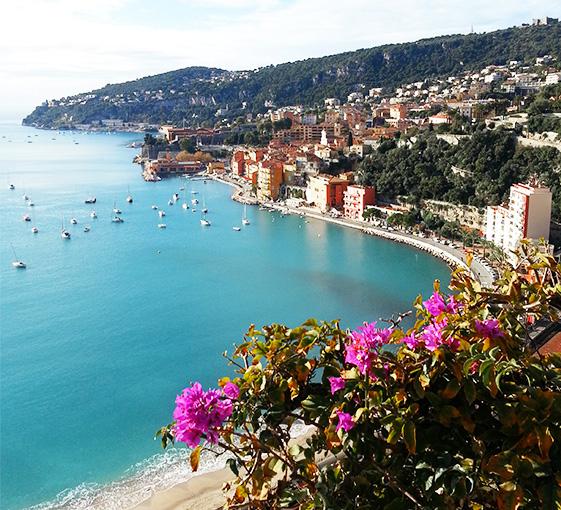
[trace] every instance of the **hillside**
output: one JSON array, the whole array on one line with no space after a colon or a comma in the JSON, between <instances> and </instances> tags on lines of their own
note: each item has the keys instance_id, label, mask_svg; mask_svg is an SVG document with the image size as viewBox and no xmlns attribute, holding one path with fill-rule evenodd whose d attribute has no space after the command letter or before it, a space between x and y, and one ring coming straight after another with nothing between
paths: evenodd
<instances>
[{"instance_id":1,"label":"hillside","mask_svg":"<svg viewBox=\"0 0 561 510\"><path fill-rule=\"evenodd\" d=\"M120 84L108 85L100 89L44 104L38 107L23 120L24 124L45 127L60 127L74 123L88 123L102 119L115 118L130 122L148 122L153 123L180 122L184 119L194 124L215 119L218 110L229 119L248 112L255 113L266 111L269 105L281 106L291 104L315 105L328 96L343 99L351 92L374 87L394 87L401 84L478 69L491 64L504 64L510 60L529 61L547 53L561 60L561 23L545 26L515 27L488 33L437 37L412 43L387 45L329 56L271 66L252 71L230 71L201 67L191 67Z\"/></svg>"}]
</instances>

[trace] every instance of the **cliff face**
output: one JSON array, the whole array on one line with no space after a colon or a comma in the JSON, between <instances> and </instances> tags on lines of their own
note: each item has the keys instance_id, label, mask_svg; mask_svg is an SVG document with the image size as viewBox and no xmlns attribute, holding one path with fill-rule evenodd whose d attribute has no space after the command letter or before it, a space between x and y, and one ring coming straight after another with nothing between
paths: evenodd
<instances>
[{"instance_id":1,"label":"cliff face","mask_svg":"<svg viewBox=\"0 0 561 510\"><path fill-rule=\"evenodd\" d=\"M511 60L532 62L536 57L549 54L561 60L561 23L540 27L517 27L488 33L439 37L405 44L388 45L330 56L266 67L253 71L230 71L201 67L192 67L119 84L109 85L97 90L44 103L23 120L24 124L46 127L59 127L79 123L89 123L110 118L116 118L132 122L202 122L225 116L232 119L240 115L265 111L268 107L292 104L315 105L328 96L343 99L352 91L366 91L372 87L390 87L435 77L452 75L467 70L475 70L491 64L503 64Z\"/></svg>"}]
</instances>

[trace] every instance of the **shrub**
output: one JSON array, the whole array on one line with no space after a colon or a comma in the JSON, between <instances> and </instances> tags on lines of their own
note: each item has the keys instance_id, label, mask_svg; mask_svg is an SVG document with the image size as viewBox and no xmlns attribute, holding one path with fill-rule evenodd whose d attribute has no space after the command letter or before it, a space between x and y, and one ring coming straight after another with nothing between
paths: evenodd
<instances>
[{"instance_id":1,"label":"shrub","mask_svg":"<svg viewBox=\"0 0 561 510\"><path fill-rule=\"evenodd\" d=\"M201 450L215 444L214 451L234 454L227 462L233 473L226 507L325 509L379 508L388 510L405 508L472 509L560 508L561 502L561 355L538 355L529 336L530 324L544 318L560 320L552 302L561 300L561 266L551 257L524 245L519 266L507 270L493 289L484 289L464 271L454 271L450 286L453 295L444 295L436 281L433 295L424 301L420 296L414 304L416 320L412 328L403 328L402 316L382 324L368 323L352 332L342 330L338 322L317 322L313 319L294 329L277 323L257 330L252 325L229 359L238 375L218 381L221 389L204 392L197 383L178 396L175 422L159 431L164 446L181 438L194 448L190 463L196 471ZM310 426L310 431L294 442L288 431L299 420Z\"/></svg>"}]
</instances>

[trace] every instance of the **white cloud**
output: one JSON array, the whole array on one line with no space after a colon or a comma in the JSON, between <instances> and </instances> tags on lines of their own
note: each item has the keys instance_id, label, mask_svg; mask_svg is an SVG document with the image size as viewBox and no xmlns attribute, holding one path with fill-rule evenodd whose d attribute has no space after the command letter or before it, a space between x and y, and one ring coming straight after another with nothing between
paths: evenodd
<instances>
[{"instance_id":1,"label":"white cloud","mask_svg":"<svg viewBox=\"0 0 561 510\"><path fill-rule=\"evenodd\" d=\"M164 3L141 0L30 0L19 3L11 2L3 5L3 29L0 33L0 93L3 99L0 109L24 114L45 98L58 97L101 86L108 82L116 82L192 65L204 65L236 69L243 69L393 42L409 41L438 34L468 32L472 23L477 32L516 24L541 15L557 16L561 11L561 0L530 0L525 2L474 0L404 0L395 4L369 0L197 0L175 0Z\"/></svg>"}]
</instances>

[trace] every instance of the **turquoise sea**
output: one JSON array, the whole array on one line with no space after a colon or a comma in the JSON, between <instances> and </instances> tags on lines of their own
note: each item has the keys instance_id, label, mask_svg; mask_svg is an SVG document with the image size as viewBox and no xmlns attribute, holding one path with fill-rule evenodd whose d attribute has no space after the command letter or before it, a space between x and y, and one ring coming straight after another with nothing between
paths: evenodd
<instances>
[{"instance_id":1,"label":"turquoise sea","mask_svg":"<svg viewBox=\"0 0 561 510\"><path fill-rule=\"evenodd\" d=\"M448 267L424 253L331 224L248 208L251 225L234 232L232 226L241 225L242 206L230 200L232 189L220 183L175 179L154 183L143 183L138 166L131 163L136 151L125 146L142 135L42 131L10 124L0 124L0 328L1 467L0 508L10 510L41 504L39 508L123 508L189 475L184 450L162 453L153 431L170 421L175 395L188 383L197 379L207 386L229 370L220 354L239 341L250 323L286 322L294 326L312 316L323 319L341 318L347 328L406 310L419 292L430 293L434 277L448 282ZM188 201L197 190L209 209L210 228L200 227L200 215L166 203L181 186L185 186ZM151 205L156 204L167 211L165 231L156 227L160 220ZM110 223L114 200L123 211L124 224ZM12 248L27 264L27 270L14 270ZM60 238L61 218L73 236L69 242ZM94 207L83 203L90 194L98 198ZM97 221L88 217L92 208L98 212ZM134 204L124 202L130 188ZM36 205L26 206L24 192ZM21 221L24 214L32 216L32 223ZM31 234L32 224L39 228L39 234ZM85 224L92 226L89 233L82 232ZM68 223L75 216L78 226Z\"/></svg>"}]
</instances>

